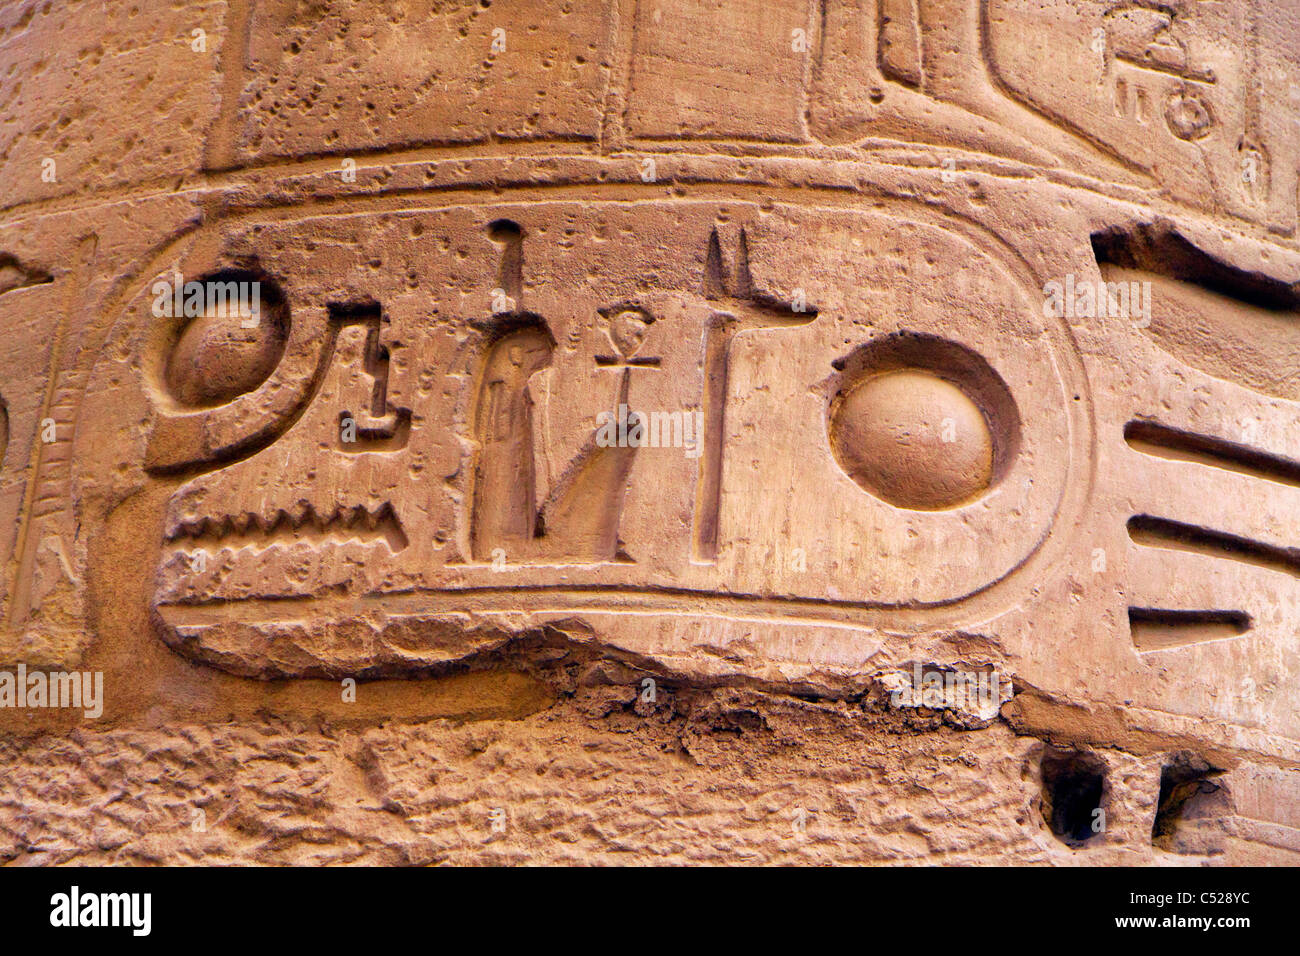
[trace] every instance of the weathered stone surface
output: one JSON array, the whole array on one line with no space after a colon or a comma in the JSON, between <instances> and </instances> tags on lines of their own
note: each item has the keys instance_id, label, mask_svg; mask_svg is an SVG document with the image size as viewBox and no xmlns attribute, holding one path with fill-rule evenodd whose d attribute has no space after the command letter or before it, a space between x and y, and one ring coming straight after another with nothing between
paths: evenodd
<instances>
[{"instance_id":1,"label":"weathered stone surface","mask_svg":"<svg viewBox=\"0 0 1300 956\"><path fill-rule=\"evenodd\" d=\"M1300 236L1296 235L1300 29L1291 10L1248 0L1212 5L929 0L317 3L258 0L160 7L143 0L86 31L89 6L14 3L0 20L0 604L0 858L36 862L760 862L1295 863L1300 852ZM97 706L6 705L4 676L101 675Z\"/></svg>"}]
</instances>

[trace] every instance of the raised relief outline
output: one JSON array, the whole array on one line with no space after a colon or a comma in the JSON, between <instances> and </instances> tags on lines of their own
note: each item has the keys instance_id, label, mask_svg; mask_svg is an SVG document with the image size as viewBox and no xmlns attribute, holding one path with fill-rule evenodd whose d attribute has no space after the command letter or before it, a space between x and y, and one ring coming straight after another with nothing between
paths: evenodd
<instances>
[{"instance_id":1,"label":"raised relief outline","mask_svg":"<svg viewBox=\"0 0 1300 956\"><path fill-rule=\"evenodd\" d=\"M888 620L901 627L925 621L927 626L941 626L982 612L1011 577L1022 578L1030 568L1063 555L1062 534L1049 535L1016 569L962 596L909 605L828 598L769 598L759 595L712 595L697 591L684 592L705 601L715 597L742 617L750 616L744 608L763 608L766 615L800 620L851 623L855 626L881 627ZM811 184L803 188L819 199L797 203L799 209L860 214L896 207L899 214L919 222L931 224L975 244L1008 270L1022 288L1036 288L1042 280L1018 251L979 222L962 213L952 213L940 219L907 196L880 193L873 209L863 208L861 197L848 197L836 186ZM588 603L574 599L585 590L555 583L531 587L453 586L423 589L424 600L439 604L438 594L454 601L464 593L513 595L522 610L529 606L557 607L569 602L575 608ZM670 612L674 590L656 587L641 588L612 584L595 588L607 596L606 608L622 603L621 594L643 608L643 597ZM137 284L153 273L146 266L133 279L123 276L106 311L117 318L100 331L103 336L127 317L126 308L136 296ZM1059 322L1055 336L1061 336L1067 386L1085 392L1082 362L1067 322ZM445 202L428 202L416 209L403 205L406 214L512 205L490 190L483 190L482 202L465 203L459 193ZM1091 496L1093 476L1083 473L1056 510L1059 523L1063 510L1070 515L1066 523L1079 523L1083 504ZM1071 445L1077 450L1091 445L1096 423L1088 405L1074 407L1078 429L1071 428ZM729 183L725 195L719 194L717 201L763 203L770 193L766 187ZM283 220L282 209L251 207L225 209L221 218L234 221ZM159 273L178 246L192 242L195 228L185 229L159 250L152 262ZM354 213L371 206L380 212L391 205L391 197L376 196L346 201ZM603 189L599 183L583 188L588 202L622 204L624 197L605 198L592 194ZM603 188L619 195L627 190L624 184L606 184ZM649 186L633 188L653 198L659 190ZM279 598L275 604L295 603L299 598ZM196 228L207 230L218 224L215 220ZM251 612L259 602L244 602ZM547 200L564 206L568 200Z\"/></svg>"},{"instance_id":2,"label":"raised relief outline","mask_svg":"<svg viewBox=\"0 0 1300 956\"><path fill-rule=\"evenodd\" d=\"M841 605L847 608L857 608L867 611L877 608L899 608L898 604L891 602L855 601L828 599L811 599L805 600L793 598L788 600L792 607L833 607ZM949 606L969 600L973 596L986 591L998 582L993 580L966 595L932 602L912 602L916 608L933 608ZM437 587L425 589L430 593L472 593L482 590L474 585L457 587L453 585L448 587ZM971 224L973 228L956 228L955 234L978 242L979 237L988 237L982 227ZM764 295L758 294L754 303L743 299L737 301L747 309L757 306L769 307L776 301L766 302ZM611 585L604 588L612 592L636 593L644 589L630 588L617 585ZM559 593L567 589L561 585L540 586L541 592L552 591ZM669 593L673 590L653 586L644 590L645 594ZM788 304L782 305L777 303L777 314L788 315L794 311ZM902 205L912 213L925 212L910 202L903 201ZM1005 251L1002 255L993 254L994 260L1005 266L1009 263ZM953 223L947 220L937 225L946 232L953 232ZM849 208L845 212L867 212L872 211ZM709 593L692 589L689 593L705 595ZM810 312L807 319L799 318L798 322L810 321L813 317ZM747 596L742 594L735 596L743 602ZM999 240L997 244L1008 251L1006 245ZM1011 262L1020 262L1013 252ZM738 270L738 274L744 275L745 270ZM546 562L532 566L546 566ZM532 588L523 588L522 590L537 590ZM296 600L296 598L286 598L286 600ZM778 604L784 599L776 599ZM901 612L906 615L905 607ZM561 564L569 562L561 560Z\"/></svg>"}]
</instances>

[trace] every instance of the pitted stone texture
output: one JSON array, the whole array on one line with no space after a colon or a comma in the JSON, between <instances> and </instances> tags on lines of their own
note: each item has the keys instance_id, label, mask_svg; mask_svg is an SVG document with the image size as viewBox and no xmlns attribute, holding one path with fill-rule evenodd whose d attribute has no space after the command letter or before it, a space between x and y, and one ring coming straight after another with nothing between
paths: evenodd
<instances>
[{"instance_id":1,"label":"pitted stone texture","mask_svg":"<svg viewBox=\"0 0 1300 956\"><path fill-rule=\"evenodd\" d=\"M1300 385L1296 12L1280 3L1117 4L1107 0L573 0L569 2L300 0L108 4L17 0L0 18L0 666L103 671L106 712L0 707L5 856L17 861L406 862L763 861L1138 863L1296 862L1300 752ZM260 276L283 297L283 320L242 331L218 315L158 315L155 284L182 277ZM993 699L886 704L928 678L997 672ZM600 428L647 414L649 445Z\"/></svg>"},{"instance_id":2,"label":"pitted stone texture","mask_svg":"<svg viewBox=\"0 0 1300 956\"><path fill-rule=\"evenodd\" d=\"M98 192L133 184L170 188L201 167L206 136L220 108L219 66L230 10L224 0L172 3L149 2L96 3L89 0L55 3L44 0L19 0L0 9L0 44L6 69L0 75L0 114L13 120L0 126L0 208L76 194L86 199Z\"/></svg>"},{"instance_id":3,"label":"pitted stone texture","mask_svg":"<svg viewBox=\"0 0 1300 956\"><path fill-rule=\"evenodd\" d=\"M479 0L419 0L383 8L361 0L347 0L321 8L298 0L254 3L242 26L247 33L247 57L226 62L227 81L239 91L240 115L226 119L234 127L226 163L321 154L337 155L423 143L470 143L491 140L596 139L600 132L609 54L610 0L571 0L555 4L486 3Z\"/></svg>"},{"instance_id":4,"label":"pitted stone texture","mask_svg":"<svg viewBox=\"0 0 1300 956\"><path fill-rule=\"evenodd\" d=\"M1038 743L998 727L983 732L911 731L877 722L855 707L798 705L734 694L684 707L666 692L652 711L636 713L636 691L611 689L581 695L551 711L517 722L389 724L366 730L259 722L6 740L0 749L6 781L0 792L0 856L13 863L242 863L287 864L734 863L1149 863L1183 858L1151 848L1152 776L1159 777L1158 759L1105 755L1112 776L1107 835L1095 845L1071 851L1047 833L1038 805ZM1286 775L1256 767L1230 777L1240 798L1212 850L1184 862L1295 861L1300 849L1271 848L1252 817Z\"/></svg>"}]
</instances>

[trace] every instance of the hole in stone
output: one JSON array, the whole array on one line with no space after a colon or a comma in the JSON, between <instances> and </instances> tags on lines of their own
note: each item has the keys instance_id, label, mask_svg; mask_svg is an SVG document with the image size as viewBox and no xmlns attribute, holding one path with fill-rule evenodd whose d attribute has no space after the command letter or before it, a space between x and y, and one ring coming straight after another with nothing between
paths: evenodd
<instances>
[{"instance_id":1,"label":"hole in stone","mask_svg":"<svg viewBox=\"0 0 1300 956\"><path fill-rule=\"evenodd\" d=\"M516 239L521 238L523 233L522 228L517 222L507 219L498 219L490 223L488 227L490 237L496 242L506 242Z\"/></svg>"},{"instance_id":2,"label":"hole in stone","mask_svg":"<svg viewBox=\"0 0 1300 956\"><path fill-rule=\"evenodd\" d=\"M1072 847L1082 846L1100 833L1103 816L1099 813L1107 796L1106 765L1097 755L1083 751L1063 750L1049 747L1045 751L1041 761L1042 797L1043 816L1053 834L1064 843Z\"/></svg>"},{"instance_id":3,"label":"hole in stone","mask_svg":"<svg viewBox=\"0 0 1300 956\"><path fill-rule=\"evenodd\" d=\"M1203 827L1204 822L1217 820L1229 812L1227 788L1212 779L1223 772L1195 754L1183 753L1174 756L1162 770L1158 803L1152 830L1152 845L1167 852L1186 854L1206 853L1212 849L1209 840L1214 836Z\"/></svg>"}]
</instances>

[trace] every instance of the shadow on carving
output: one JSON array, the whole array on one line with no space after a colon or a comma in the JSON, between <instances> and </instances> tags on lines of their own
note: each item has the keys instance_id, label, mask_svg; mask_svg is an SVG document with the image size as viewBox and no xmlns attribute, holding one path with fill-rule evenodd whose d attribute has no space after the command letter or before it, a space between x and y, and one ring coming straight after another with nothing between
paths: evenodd
<instances>
[{"instance_id":1,"label":"shadow on carving","mask_svg":"<svg viewBox=\"0 0 1300 956\"><path fill-rule=\"evenodd\" d=\"M1264 273L1245 270L1215 258L1192 243L1166 222L1134 226L1130 229L1116 228L1094 233L1091 237L1092 249L1099 264L1140 270L1197 286L1243 304L1269 310L1293 312L1300 308L1300 283L1284 281Z\"/></svg>"},{"instance_id":2,"label":"shadow on carving","mask_svg":"<svg viewBox=\"0 0 1300 956\"><path fill-rule=\"evenodd\" d=\"M877 15L878 23L877 52L879 69L886 78L918 89L922 82L922 65L921 26L917 6L918 0L879 0Z\"/></svg>"},{"instance_id":3,"label":"shadow on carving","mask_svg":"<svg viewBox=\"0 0 1300 956\"><path fill-rule=\"evenodd\" d=\"M522 295L523 247L524 231L518 223L507 219L498 219L489 224L488 229L490 238L501 247L498 271L498 286L505 294L517 303Z\"/></svg>"},{"instance_id":4,"label":"shadow on carving","mask_svg":"<svg viewBox=\"0 0 1300 956\"><path fill-rule=\"evenodd\" d=\"M19 289L53 282L53 278L49 273L41 269L24 265L15 256L6 253L0 255L0 295Z\"/></svg>"},{"instance_id":5,"label":"shadow on carving","mask_svg":"<svg viewBox=\"0 0 1300 956\"><path fill-rule=\"evenodd\" d=\"M1250 630L1252 623L1250 616L1240 611L1200 610L1180 610L1130 607L1128 613L1131 635L1135 648L1140 652L1158 651L1207 642L1239 637Z\"/></svg>"},{"instance_id":6,"label":"shadow on carving","mask_svg":"<svg viewBox=\"0 0 1300 956\"><path fill-rule=\"evenodd\" d=\"M631 560L621 550L618 533L625 497L637 450L636 446L597 446L595 430L563 473L545 503L537 500L538 425L529 381L551 363L556 342L543 318L523 309L524 229L513 220L501 219L488 224L488 237L499 249L494 300L504 307L486 325L488 343L476 384L472 428L476 445L470 519L470 551L474 561L501 563L599 563ZM627 403L632 357L649 322L643 312L629 307L610 311L611 341L621 354L602 363L621 373L618 402ZM632 349L625 357L621 348Z\"/></svg>"},{"instance_id":7,"label":"shadow on carving","mask_svg":"<svg viewBox=\"0 0 1300 956\"><path fill-rule=\"evenodd\" d=\"M1042 788L1041 805L1043 817L1050 830L1060 841L1073 848L1082 848L1104 831L1104 809L1109 793L1106 764L1099 756L1086 751L1062 750L1049 746L1043 752L1040 767Z\"/></svg>"},{"instance_id":8,"label":"shadow on carving","mask_svg":"<svg viewBox=\"0 0 1300 956\"><path fill-rule=\"evenodd\" d=\"M411 412L405 408L388 409L387 396L389 353L381 342L382 310L377 302L329 303L328 318L320 332L320 344L309 374L292 383L281 382L250 425L246 426L232 400L215 407L192 409L185 414L162 414L154 424L146 456L146 468L152 473L186 478L245 460L275 442L297 423L315 401L328 371L336 356L339 331L348 325L364 325L368 330L362 370L373 382L370 404L353 414L347 411L340 415L340 428L345 417L356 427L356 443L338 443L341 450L355 453L394 450L403 447L410 436ZM287 300L274 281L257 272L272 291L262 295L273 314L283 313L277 321L288 333L289 323ZM212 361L197 356L203 349L195 348L192 368L199 369ZM260 388L275 371L274 365L254 388ZM179 332L172 340L175 350L184 335ZM282 344L276 365L284 355Z\"/></svg>"},{"instance_id":9,"label":"shadow on carving","mask_svg":"<svg viewBox=\"0 0 1300 956\"><path fill-rule=\"evenodd\" d=\"M1127 523L1130 538L1138 546L1178 551L1217 559L1234 561L1271 571L1300 576L1300 551L1275 546L1239 536L1149 515L1135 515ZM1239 609L1175 609L1151 607L1130 607L1128 612L1132 641L1139 652L1160 651L1245 635L1255 625L1250 615Z\"/></svg>"},{"instance_id":10,"label":"shadow on carving","mask_svg":"<svg viewBox=\"0 0 1300 956\"><path fill-rule=\"evenodd\" d=\"M817 307L801 302L789 302L754 287L751 271L748 237L743 227L739 233L733 267L727 269L717 228L711 231L707 246L703 283L703 295L718 306L707 322L704 339L703 448L700 459L693 532L692 560L698 563L710 563L717 560L719 546L719 520L721 505L723 458L726 433L726 405L729 388L730 346L736 335L755 330L798 327L812 322L818 315Z\"/></svg>"},{"instance_id":11,"label":"shadow on carving","mask_svg":"<svg viewBox=\"0 0 1300 956\"><path fill-rule=\"evenodd\" d=\"M240 318L218 315L172 316L170 327L155 343L149 376L159 399L149 435L144 465L149 473L185 478L244 460L274 442L300 418L317 393L334 348L335 330L327 324L321 336L321 350L308 376L297 382L278 382L273 399L252 418L241 413L240 399L266 386L280 370L291 327L289 302L278 282L257 267L216 270L201 279L259 282L259 327L240 329ZM215 368L221 375L211 383L207 376Z\"/></svg>"},{"instance_id":12,"label":"shadow on carving","mask_svg":"<svg viewBox=\"0 0 1300 956\"><path fill-rule=\"evenodd\" d=\"M1296 576L1300 574L1300 549L1277 547L1243 537L1149 515L1136 515L1128 520L1129 535L1135 543L1146 546L1170 548L1213 557L1234 560L1269 570L1278 571Z\"/></svg>"},{"instance_id":13,"label":"shadow on carving","mask_svg":"<svg viewBox=\"0 0 1300 956\"><path fill-rule=\"evenodd\" d=\"M1248 476L1300 487L1300 462L1258 451L1250 447L1208 436L1172 428L1148 420L1133 420L1126 425L1124 431L1125 439L1132 448L1150 456L1205 465Z\"/></svg>"},{"instance_id":14,"label":"shadow on carving","mask_svg":"<svg viewBox=\"0 0 1300 956\"><path fill-rule=\"evenodd\" d=\"M330 304L329 311L332 328L336 330L348 325L360 325L366 327L366 338L362 361L362 373L372 381L370 405L355 412L345 408L339 415L339 450L353 454L394 451L405 447L409 439L412 410L404 407L389 408L388 385L390 362L390 351L381 341L383 326L382 309L377 302Z\"/></svg>"},{"instance_id":15,"label":"shadow on carving","mask_svg":"<svg viewBox=\"0 0 1300 956\"><path fill-rule=\"evenodd\" d=\"M1159 347L1181 361L1208 374L1268 394L1292 400L1300 399L1300 283L1284 281L1269 274L1241 269L1205 253L1166 224L1103 231L1092 235L1092 246L1103 279L1116 290L1137 283L1149 283L1150 323L1144 330Z\"/></svg>"},{"instance_id":16,"label":"shadow on carving","mask_svg":"<svg viewBox=\"0 0 1300 956\"><path fill-rule=\"evenodd\" d=\"M183 407L205 409L227 404L239 396L257 389L272 373L282 357L290 328L287 302L277 283L261 272L244 269L225 269L202 276L175 293L175 310L170 295L161 295L163 305L178 314L163 372L163 381L169 394ZM195 314L191 314L190 286L203 293Z\"/></svg>"},{"instance_id":17,"label":"shadow on carving","mask_svg":"<svg viewBox=\"0 0 1300 956\"><path fill-rule=\"evenodd\" d=\"M1018 453L1021 428L1015 402L1003 380L981 356L957 343L931 335L902 332L869 342L832 364L838 373L830 380L827 425L832 452L843 471L866 491L894 506L914 510L940 510L962 506L980 497L1007 474Z\"/></svg>"},{"instance_id":18,"label":"shadow on carving","mask_svg":"<svg viewBox=\"0 0 1300 956\"><path fill-rule=\"evenodd\" d=\"M522 315L507 320L488 349L479 378L475 407L474 434L478 447L474 478L471 540L474 559L488 561L499 548L507 555L529 554L538 532L533 414L533 403L527 389L530 377L550 364L554 340L539 317Z\"/></svg>"},{"instance_id":19,"label":"shadow on carving","mask_svg":"<svg viewBox=\"0 0 1300 956\"><path fill-rule=\"evenodd\" d=\"M471 520L471 553L475 561L598 563L626 559L619 551L618 529L636 447L597 447L594 434L576 456L545 503L539 509L537 495L534 402L528 386L533 375L549 366L556 342L539 316L526 313L500 317L494 341L488 348L478 380L473 431L477 446ZM628 382L625 369L620 394L626 404Z\"/></svg>"},{"instance_id":20,"label":"shadow on carving","mask_svg":"<svg viewBox=\"0 0 1300 956\"><path fill-rule=\"evenodd\" d=\"M1157 807L1152 827L1151 842L1156 848L1171 853L1203 855L1218 849L1222 840L1221 821L1234 812L1227 785L1215 779L1224 772L1196 754L1180 753L1162 768Z\"/></svg>"},{"instance_id":21,"label":"shadow on carving","mask_svg":"<svg viewBox=\"0 0 1300 956\"><path fill-rule=\"evenodd\" d=\"M261 550L276 544L288 545L303 542L313 544L385 541L394 554L407 546L408 540L390 502L372 510L359 505L351 507L338 506L331 515L319 515L309 503L293 510L278 509L268 517L252 513L201 518L191 522L182 522L167 530L166 541L196 548L239 550L246 547Z\"/></svg>"}]
</instances>

